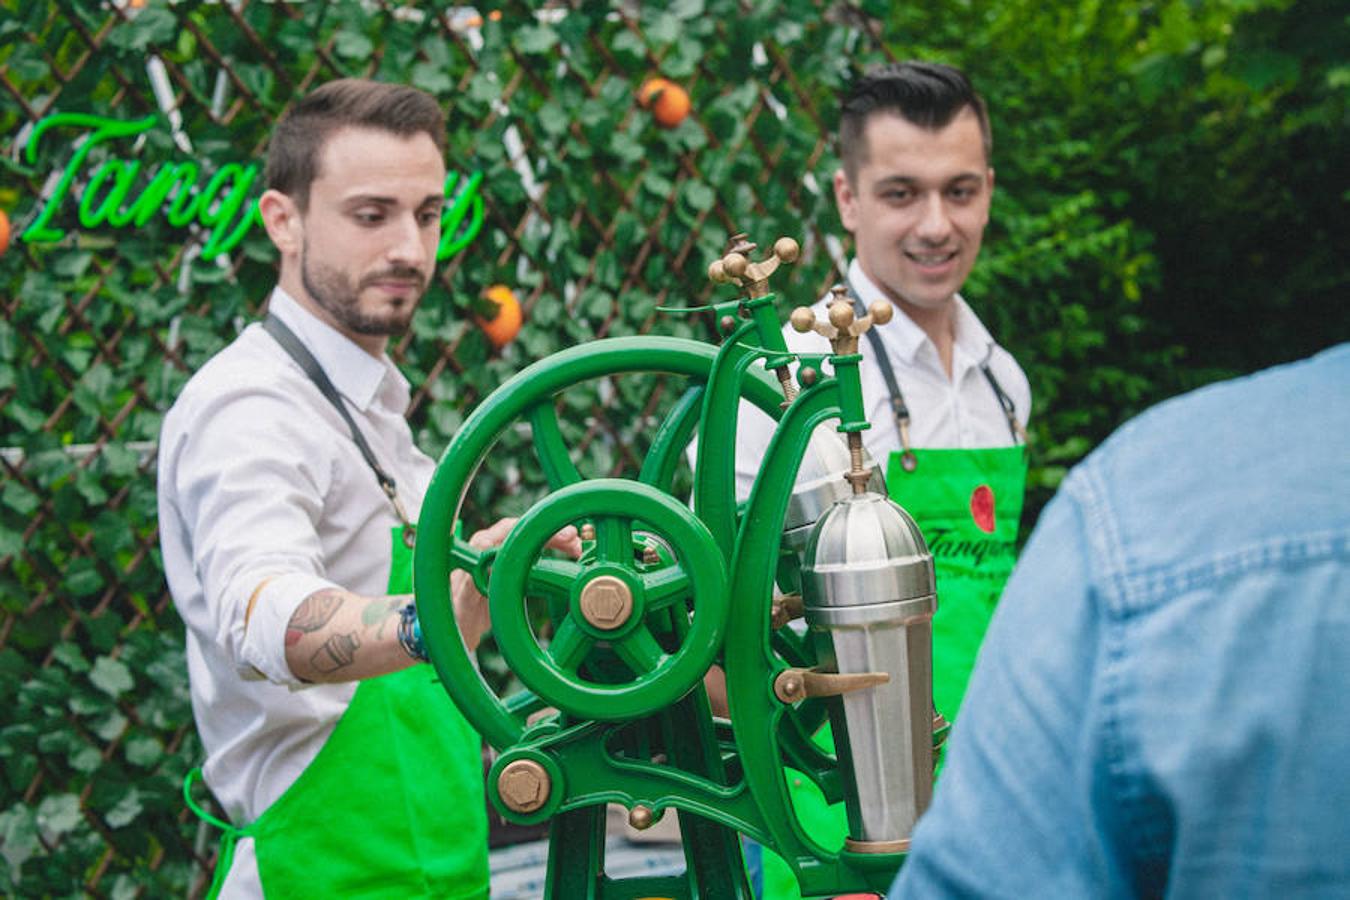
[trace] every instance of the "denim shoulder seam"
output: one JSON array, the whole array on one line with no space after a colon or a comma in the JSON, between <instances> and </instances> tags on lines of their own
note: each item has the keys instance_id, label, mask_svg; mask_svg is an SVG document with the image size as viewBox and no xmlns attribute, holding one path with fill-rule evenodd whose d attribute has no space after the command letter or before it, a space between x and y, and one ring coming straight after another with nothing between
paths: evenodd
<instances>
[{"instance_id":1,"label":"denim shoulder seam","mask_svg":"<svg viewBox=\"0 0 1350 900\"><path fill-rule=\"evenodd\" d=\"M1350 553L1350 537L1344 527L1265 538L1196 560L1124 572L1118 582L1120 589L1119 614L1128 616L1148 611L1169 597L1207 586L1236 576L1291 563L1313 563L1331 559L1345 559Z\"/></svg>"},{"instance_id":2,"label":"denim shoulder seam","mask_svg":"<svg viewBox=\"0 0 1350 900\"><path fill-rule=\"evenodd\" d=\"M1099 467L1090 462L1073 469L1062 488L1078 505L1084 526L1082 532L1089 549L1088 570L1099 573L1109 590L1104 593L1103 598L1109 610L1115 611L1117 596L1123 595L1126 588L1124 576L1126 569L1126 559L1116 515L1109 498L1110 494L1100 475Z\"/></svg>"}]
</instances>

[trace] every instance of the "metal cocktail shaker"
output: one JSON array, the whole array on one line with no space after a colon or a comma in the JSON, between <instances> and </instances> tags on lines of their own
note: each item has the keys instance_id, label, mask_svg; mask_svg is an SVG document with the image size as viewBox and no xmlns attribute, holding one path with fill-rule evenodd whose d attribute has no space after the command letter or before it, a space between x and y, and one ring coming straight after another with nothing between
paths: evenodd
<instances>
[{"instance_id":1,"label":"metal cocktail shaker","mask_svg":"<svg viewBox=\"0 0 1350 900\"><path fill-rule=\"evenodd\" d=\"M802 582L805 617L815 644L819 671L844 674L886 673L887 682L846 692L831 701L833 730L844 779L850 838L845 847L860 852L894 852L906 850L913 827L931 799L933 777L932 618L937 608L933 560L917 524L902 508L883 495L868 490L836 501L817 522L805 549Z\"/></svg>"}]
</instances>

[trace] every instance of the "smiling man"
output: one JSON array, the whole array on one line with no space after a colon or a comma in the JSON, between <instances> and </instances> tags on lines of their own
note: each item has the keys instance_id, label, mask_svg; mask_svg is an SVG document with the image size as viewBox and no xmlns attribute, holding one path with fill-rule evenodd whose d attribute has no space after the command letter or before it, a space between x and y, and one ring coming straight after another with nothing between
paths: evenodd
<instances>
[{"instance_id":1,"label":"smiling man","mask_svg":"<svg viewBox=\"0 0 1350 900\"><path fill-rule=\"evenodd\" d=\"M868 332L860 347L863 396L871 429L862 433L868 453L883 464L889 494L918 520L936 560L939 606L934 621L934 693L938 712L955 716L983 634L1013 563L1026 471L1023 443L1031 402L1028 381L1012 356L997 344L959 293L978 256L994 190L990 126L985 105L963 72L943 64L907 62L874 69L858 79L843 98L838 140L840 165L832 181L842 224L854 237L855 253L845 281L860 310L878 300L890 301L899 314ZM739 494L748 495L773 431L768 417L743 405L736 466ZM797 894L780 863L766 863L764 897L779 898ZM791 351L830 352L824 337L783 329ZM827 841L844 828L842 809L831 818L816 818L818 837ZM812 480L827 475L809 454L799 477ZM816 318L824 318L828 297L815 305ZM820 807L818 797L797 807Z\"/></svg>"},{"instance_id":2,"label":"smiling man","mask_svg":"<svg viewBox=\"0 0 1350 900\"><path fill-rule=\"evenodd\" d=\"M280 274L263 323L251 326L193 376L164 420L159 457L160 532L167 578L185 624L194 715L206 752L204 778L233 823L222 846L216 881L225 897L480 897L488 894L487 844L479 740L427 667L411 593L412 522L435 464L415 446L406 420L410 386L384 352L390 336L404 333L433 274L444 195L445 121L434 99L415 89L360 80L327 83L298 102L279 123L270 144L260 214L280 256ZM465 640L475 646L487 624L484 600L465 577L452 587ZM479 548L501 542L511 524L504 520L471 538Z\"/></svg>"}]
</instances>

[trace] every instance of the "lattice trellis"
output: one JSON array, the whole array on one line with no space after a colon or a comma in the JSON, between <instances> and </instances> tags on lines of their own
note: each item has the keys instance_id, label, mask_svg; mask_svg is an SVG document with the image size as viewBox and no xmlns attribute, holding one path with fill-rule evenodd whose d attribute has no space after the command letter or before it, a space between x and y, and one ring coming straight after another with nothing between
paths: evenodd
<instances>
[{"instance_id":1,"label":"lattice trellis","mask_svg":"<svg viewBox=\"0 0 1350 900\"><path fill-rule=\"evenodd\" d=\"M548 352L588 338L653 331L694 336L706 323L659 315L656 305L698 305L712 294L704 272L731 232L750 228L761 242L792 233L806 249L786 283L798 303L820 294L834 277L828 141L834 94L851 66L885 54L875 24L849 5L686 2L659 9L624 3L488 10L379 2L4 2L0 25L0 203L15 231L0 272L0 681L10 711L0 719L0 890L27 895L76 891L114 897L203 890L216 841L182 810L178 784L200 754L188 704L179 625L160 570L155 519L154 448L160 417L188 375L259 310L274 277L274 256L259 229L215 262L199 258L203 235L152 220L139 229L80 230L70 197L54 219L71 233L55 245L20 240L71 154L74 135L44 143L36 164L22 155L33 124L56 112L91 112L126 120L158 113L162 123L139 140L96 146L76 178L71 198L110 153L154 165L192 156L211 166L261 158L270 127L292 97L332 77L356 75L415 83L442 98L450 113L451 168L484 172L485 221L479 237L444 265L414 327L392 350L416 387L410 416L423 448L437 454L467 410L512 372ZM559 399L564 430L579 458L598 474L631 471L651 418L668 408L676 393L655 380L596 385ZM518 510L541 486L518 439L474 486L471 516ZM527 320L516 342L495 353L471 318L479 291L495 281L515 286ZM693 98L693 114L673 130L659 129L635 99L642 80L657 73L681 83Z\"/></svg>"}]
</instances>

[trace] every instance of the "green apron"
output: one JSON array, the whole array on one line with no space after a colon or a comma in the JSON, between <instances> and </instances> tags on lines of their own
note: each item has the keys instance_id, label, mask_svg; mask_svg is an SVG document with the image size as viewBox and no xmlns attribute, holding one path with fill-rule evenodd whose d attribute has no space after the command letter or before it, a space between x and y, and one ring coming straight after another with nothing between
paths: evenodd
<instances>
[{"instance_id":1,"label":"green apron","mask_svg":"<svg viewBox=\"0 0 1350 900\"><path fill-rule=\"evenodd\" d=\"M479 738L437 681L432 666L422 664L360 683L351 703L316 758L282 796L250 824L240 829L202 813L189 796L188 802L200 815L225 830L210 897L216 896L232 861L234 842L241 837L252 837L261 881L266 897L401 898L485 898L488 894L487 830ZM412 556L399 527L394 528L389 594L411 593ZM190 774L184 793L199 773Z\"/></svg>"},{"instance_id":2,"label":"green apron","mask_svg":"<svg viewBox=\"0 0 1350 900\"><path fill-rule=\"evenodd\" d=\"M1015 446L967 449L910 449L908 435L909 413L876 329L866 332L888 388L903 448L887 459L886 480L889 497L906 509L919 525L935 561L938 607L933 622L934 707L951 722L958 711L982 639L1001 591L1014 565L1027 470L1025 435L1010 401L986 365L980 368L1004 411ZM790 767L786 775L794 809L806 832L826 847L841 846L848 834L844 803L829 805L813 781ZM799 900L801 893L788 865L765 847L762 851L762 900ZM835 750L828 724L815 737L816 743L831 753ZM854 289L855 309L865 313Z\"/></svg>"},{"instance_id":3,"label":"green apron","mask_svg":"<svg viewBox=\"0 0 1350 900\"><path fill-rule=\"evenodd\" d=\"M982 639L998 599L1015 562L1017 536L1022 508L1027 468L1024 446L978 449L919 449L911 451L917 466L910 472L903 463L903 453L893 452L888 461L886 477L889 496L908 511L919 524L935 561L938 608L933 620L934 705L949 721L955 719Z\"/></svg>"}]
</instances>

